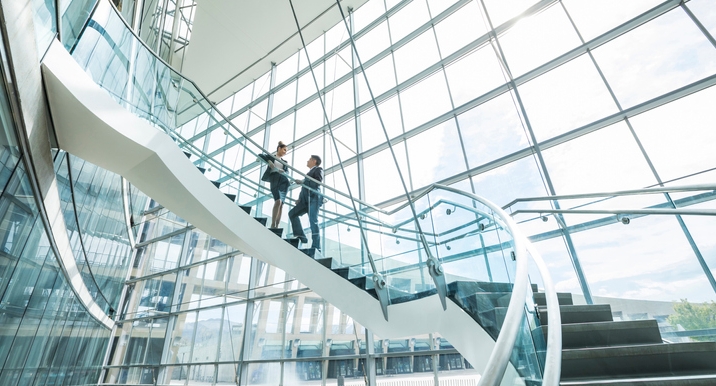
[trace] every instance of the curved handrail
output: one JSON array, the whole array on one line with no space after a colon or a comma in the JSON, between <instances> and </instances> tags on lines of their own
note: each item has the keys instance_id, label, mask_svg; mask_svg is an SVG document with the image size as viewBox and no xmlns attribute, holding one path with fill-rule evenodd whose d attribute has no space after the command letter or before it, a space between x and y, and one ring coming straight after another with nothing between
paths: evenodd
<instances>
[{"instance_id":1,"label":"curved handrail","mask_svg":"<svg viewBox=\"0 0 716 386\"><path fill-rule=\"evenodd\" d=\"M537 265L544 281L547 300L547 306L551 321L548 325L548 342L543 385L558 385L561 366L561 323L559 307L556 292L548 271L543 261L509 215L501 208L488 200L476 195L458 190L454 188L433 183L430 190L438 188L466 196L480 202L495 212L502 218L514 239L515 245L517 268L514 287L502 329L497 341L496 346L477 386L498 385L503 377L521 322L521 307L527 294L528 276L528 262L525 255L528 251Z\"/></svg>"}]
</instances>

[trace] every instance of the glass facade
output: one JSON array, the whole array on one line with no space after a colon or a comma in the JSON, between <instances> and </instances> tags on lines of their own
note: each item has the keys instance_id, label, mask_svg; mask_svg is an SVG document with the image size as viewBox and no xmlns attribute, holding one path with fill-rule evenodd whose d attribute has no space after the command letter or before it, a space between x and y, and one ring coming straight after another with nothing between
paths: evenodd
<instances>
[{"instance_id":1,"label":"glass facade","mask_svg":"<svg viewBox=\"0 0 716 386\"><path fill-rule=\"evenodd\" d=\"M199 156L194 162L239 203L255 205L257 216L269 214L273 203L259 192L260 167L247 152L246 136L269 151L281 140L290 146L286 160L298 170L312 153L322 157L329 201L321 220L323 252L365 269L365 247L384 263L420 249L384 224L410 222L410 214L388 215L360 207L378 219L362 244L355 220L336 221L342 215L350 217L348 189L357 200L388 210L437 182L504 204L547 261L558 291L575 294L575 303L610 303L615 320L656 318L666 340L714 339L704 325L684 323L676 305L716 301L714 216L615 214L620 208L714 210L716 122L716 10L709 1L619 1L370 0L324 34L227 99L199 110L173 89L193 92L177 73L190 38L194 1L112 1L122 18L161 59L141 53L125 25L111 13L89 15L96 1L33 1L38 52L43 53L59 28L61 41L96 80L135 113L172 132L180 146ZM439 332L393 339L378 337L282 270L234 249L163 208L118 176L59 150L54 153L54 167L71 249L85 286L105 313L118 318L112 331L90 316L69 284L42 219L17 134L7 91L0 89L0 326L0 383L7 385L160 384L289 384L338 385L347 378L360 382L372 375L386 381L435 384L475 378L478 373ZM512 274L502 255L487 255L477 268L455 257L472 247L466 239L432 244L449 277L505 282ZM565 198L511 203L515 198L570 195L710 183L706 188L689 192ZM132 69L116 55L101 65L88 58L110 52L135 56ZM409 288L411 274L390 278L395 286L404 278ZM433 234L449 231L432 225ZM281 223L288 229L286 209Z\"/></svg>"},{"instance_id":2,"label":"glass facade","mask_svg":"<svg viewBox=\"0 0 716 386\"><path fill-rule=\"evenodd\" d=\"M3 64L3 81L0 90L0 191L0 321L0 382L4 385L69 385L94 384L99 378L108 341L112 332L88 313L69 282L41 215L38 198L32 184L23 155L26 150L19 145L17 129L7 90L6 52L2 46ZM119 254L127 257L127 247L122 251L100 248L99 243L109 247L113 242L102 243L108 236L91 232L84 237L97 237L87 245L90 258L84 265L83 276L94 297L114 298L121 289L121 276L116 278L116 272L97 270ZM101 223L107 219L88 202L79 213L81 218L90 218ZM91 269L96 269L98 282L88 280ZM70 226L75 241L80 239L76 226ZM65 188L63 197L71 200L72 194ZM113 203L105 200L102 205L109 210ZM100 232L103 227L88 226ZM116 232L112 232L112 240L120 235ZM105 310L112 306L108 303L104 303Z\"/></svg>"},{"instance_id":3,"label":"glass facade","mask_svg":"<svg viewBox=\"0 0 716 386\"><path fill-rule=\"evenodd\" d=\"M710 105L715 97L716 41L713 34L715 13L704 1L674 2L643 1L626 4L576 1L395 1L371 0L297 53L217 105L235 128L270 150L280 140L290 145L286 158L298 171L311 153L323 157L327 186L346 192L346 178L355 197L387 209L434 182L451 185L504 205L517 198L713 183L715 166L708 145L715 142ZM715 247L699 237L711 216L647 216L625 228L612 216L582 214L546 216L518 214L514 216L552 264L558 290L581 295L590 303L593 297L713 301L716 284L711 275ZM241 143L229 139L214 120L199 117L178 128L181 137L227 168L215 168L210 179L230 182L235 165L242 165ZM602 209L673 207L680 195L668 194L627 198L566 200L511 205L508 210L585 208ZM325 244L352 239L349 232L327 224L323 232ZM693 286L663 286L674 267L693 282ZM619 276L604 270L619 261L624 270ZM713 208L713 203L691 201L690 208ZM263 213L270 213L270 200L263 201ZM635 255L633 262L622 262L624 254ZM356 51L351 50L350 36L355 40ZM646 261L661 261L659 269ZM589 224L602 220L599 230ZM635 253L652 249L654 253Z\"/></svg>"}]
</instances>

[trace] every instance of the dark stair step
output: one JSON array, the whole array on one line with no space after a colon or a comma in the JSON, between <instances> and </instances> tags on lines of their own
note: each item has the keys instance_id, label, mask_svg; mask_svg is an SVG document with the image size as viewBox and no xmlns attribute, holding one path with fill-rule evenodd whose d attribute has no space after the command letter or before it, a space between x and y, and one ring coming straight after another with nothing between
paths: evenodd
<instances>
[{"instance_id":1,"label":"dark stair step","mask_svg":"<svg viewBox=\"0 0 716 386\"><path fill-rule=\"evenodd\" d=\"M531 283L531 288L533 293L537 293L538 291L538 286L537 284Z\"/></svg>"},{"instance_id":2,"label":"dark stair step","mask_svg":"<svg viewBox=\"0 0 716 386\"><path fill-rule=\"evenodd\" d=\"M716 385L716 375L705 375L703 376L671 376L644 378L632 378L617 380L613 379L600 381L572 381L560 382L560 386L711 386Z\"/></svg>"},{"instance_id":3,"label":"dark stair step","mask_svg":"<svg viewBox=\"0 0 716 386\"><path fill-rule=\"evenodd\" d=\"M283 239L293 246L298 249L299 245L299 240L297 239L292 238L290 239Z\"/></svg>"},{"instance_id":4,"label":"dark stair step","mask_svg":"<svg viewBox=\"0 0 716 386\"><path fill-rule=\"evenodd\" d=\"M570 324L562 325L562 341L563 349L573 349L593 347L619 346L653 344L661 344L662 340L657 321L653 320L620 321L616 322L601 322ZM548 335L546 326L539 327L546 339Z\"/></svg>"},{"instance_id":5,"label":"dark stair step","mask_svg":"<svg viewBox=\"0 0 716 386\"><path fill-rule=\"evenodd\" d=\"M415 295L404 291L398 290L387 286L389 300L391 298L391 304L398 304L392 300L399 299L409 297ZM366 279L366 284L370 287L366 291L372 296L377 299L378 299L377 293L374 286L373 282Z\"/></svg>"},{"instance_id":6,"label":"dark stair step","mask_svg":"<svg viewBox=\"0 0 716 386\"><path fill-rule=\"evenodd\" d=\"M314 259L323 259L324 257L319 249L313 248L305 248L303 249L298 249L302 252L308 256Z\"/></svg>"},{"instance_id":7,"label":"dark stair step","mask_svg":"<svg viewBox=\"0 0 716 386\"><path fill-rule=\"evenodd\" d=\"M236 195L234 194L224 193L226 197L232 201L233 202L235 202L236 199Z\"/></svg>"},{"instance_id":8,"label":"dark stair step","mask_svg":"<svg viewBox=\"0 0 716 386\"><path fill-rule=\"evenodd\" d=\"M342 277L346 279L349 279L349 274L351 270L351 268L349 267L339 267L341 268L336 268L332 269L333 272Z\"/></svg>"},{"instance_id":9,"label":"dark stair step","mask_svg":"<svg viewBox=\"0 0 716 386\"><path fill-rule=\"evenodd\" d=\"M318 262L325 267L329 269L330 269L334 268L332 267L334 259L332 258L323 258L321 259L316 259L317 263Z\"/></svg>"},{"instance_id":10,"label":"dark stair step","mask_svg":"<svg viewBox=\"0 0 716 386\"><path fill-rule=\"evenodd\" d=\"M279 237L282 237L283 232L283 228L269 228L270 232L271 231Z\"/></svg>"},{"instance_id":11,"label":"dark stair step","mask_svg":"<svg viewBox=\"0 0 716 386\"><path fill-rule=\"evenodd\" d=\"M433 288L430 289L394 298L391 299L391 304L398 304L407 302L423 298L437 294L437 289Z\"/></svg>"},{"instance_id":12,"label":"dark stair step","mask_svg":"<svg viewBox=\"0 0 716 386\"><path fill-rule=\"evenodd\" d=\"M250 206L240 205L238 206L248 214L250 215L251 213L252 207Z\"/></svg>"},{"instance_id":13,"label":"dark stair step","mask_svg":"<svg viewBox=\"0 0 716 386\"><path fill-rule=\"evenodd\" d=\"M216 188L220 188L221 183L218 181L211 181L211 182Z\"/></svg>"},{"instance_id":14,"label":"dark stair step","mask_svg":"<svg viewBox=\"0 0 716 386\"><path fill-rule=\"evenodd\" d=\"M183 151L183 152L187 158L190 158L192 154L189 152Z\"/></svg>"},{"instance_id":15,"label":"dark stair step","mask_svg":"<svg viewBox=\"0 0 716 386\"><path fill-rule=\"evenodd\" d=\"M456 281L448 284L448 295L454 294L465 295L470 295L476 293L491 293L498 292L507 293L512 291L513 284L509 283L489 282Z\"/></svg>"},{"instance_id":16,"label":"dark stair step","mask_svg":"<svg viewBox=\"0 0 716 386\"><path fill-rule=\"evenodd\" d=\"M206 172L206 168L201 167L197 166L196 166L199 171L203 174Z\"/></svg>"},{"instance_id":17,"label":"dark stair step","mask_svg":"<svg viewBox=\"0 0 716 386\"><path fill-rule=\"evenodd\" d=\"M512 293L508 292L496 292L494 293L477 293L453 298L449 295L450 298L457 304L466 311L470 313L475 313L488 310L497 307L508 307Z\"/></svg>"},{"instance_id":18,"label":"dark stair step","mask_svg":"<svg viewBox=\"0 0 716 386\"><path fill-rule=\"evenodd\" d=\"M560 306L561 320L562 324L584 323L595 322L601 322L612 321L613 319L610 305L606 304L602 305L564 305ZM541 325L548 325L548 312L546 306L538 306L538 314Z\"/></svg>"},{"instance_id":19,"label":"dark stair step","mask_svg":"<svg viewBox=\"0 0 716 386\"><path fill-rule=\"evenodd\" d=\"M559 305L573 305L572 293L557 293L557 296ZM534 299L536 304L540 306L546 306L546 294L542 292L538 292L533 294Z\"/></svg>"},{"instance_id":20,"label":"dark stair step","mask_svg":"<svg viewBox=\"0 0 716 386\"><path fill-rule=\"evenodd\" d=\"M267 218L265 217L254 217L254 219L255 219L264 226L266 226L267 222Z\"/></svg>"},{"instance_id":21,"label":"dark stair step","mask_svg":"<svg viewBox=\"0 0 716 386\"><path fill-rule=\"evenodd\" d=\"M585 349L571 349L563 350L561 380L637 378L665 376L712 375L716 372L716 342L691 342L687 343L656 344Z\"/></svg>"}]
</instances>

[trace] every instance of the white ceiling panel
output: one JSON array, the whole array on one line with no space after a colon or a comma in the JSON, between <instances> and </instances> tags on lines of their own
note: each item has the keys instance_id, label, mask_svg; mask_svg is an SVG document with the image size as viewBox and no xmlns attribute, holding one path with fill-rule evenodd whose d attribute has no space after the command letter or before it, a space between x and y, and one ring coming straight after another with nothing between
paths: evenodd
<instances>
[{"instance_id":1,"label":"white ceiling panel","mask_svg":"<svg viewBox=\"0 0 716 386\"><path fill-rule=\"evenodd\" d=\"M211 101L219 102L269 70L272 62L280 63L302 47L289 1L285 0L198 0L192 33L191 42L188 46L182 72L197 83L201 90L208 94ZM341 19L335 0L294 0L294 7L307 44L338 23ZM355 9L368 0L342 0L341 4L346 15L349 7Z\"/></svg>"}]
</instances>

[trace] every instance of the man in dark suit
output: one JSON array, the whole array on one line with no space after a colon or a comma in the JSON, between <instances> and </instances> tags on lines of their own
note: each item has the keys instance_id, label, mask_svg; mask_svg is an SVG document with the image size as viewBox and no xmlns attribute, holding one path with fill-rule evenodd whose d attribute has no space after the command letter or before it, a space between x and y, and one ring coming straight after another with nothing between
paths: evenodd
<instances>
[{"instance_id":1,"label":"man in dark suit","mask_svg":"<svg viewBox=\"0 0 716 386\"><path fill-rule=\"evenodd\" d=\"M304 185L301 190L295 207L289 211L289 219L291 223L294 238L298 239L303 243L307 243L307 239L303 230L299 217L307 213L312 234L312 247L320 250L320 237L318 223L318 211L323 202L323 197L318 192L320 188L319 184L312 180L308 179L306 180L294 180L298 184ZM320 166L321 162L321 158L316 155L312 155L307 162L307 165L310 169L307 176L319 182L323 181L323 170Z\"/></svg>"}]
</instances>

